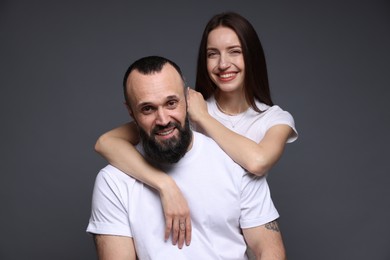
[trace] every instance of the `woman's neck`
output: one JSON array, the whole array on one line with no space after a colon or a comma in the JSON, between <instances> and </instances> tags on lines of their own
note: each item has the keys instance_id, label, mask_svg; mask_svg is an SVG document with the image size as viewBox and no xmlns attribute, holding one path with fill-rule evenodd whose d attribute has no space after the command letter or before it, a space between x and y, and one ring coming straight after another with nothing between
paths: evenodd
<instances>
[{"instance_id":1,"label":"woman's neck","mask_svg":"<svg viewBox=\"0 0 390 260\"><path fill-rule=\"evenodd\" d=\"M216 103L218 107L219 110L225 114L230 115L236 115L244 112L249 108L249 104L246 100L245 95L244 93L229 93L218 91L215 94Z\"/></svg>"}]
</instances>

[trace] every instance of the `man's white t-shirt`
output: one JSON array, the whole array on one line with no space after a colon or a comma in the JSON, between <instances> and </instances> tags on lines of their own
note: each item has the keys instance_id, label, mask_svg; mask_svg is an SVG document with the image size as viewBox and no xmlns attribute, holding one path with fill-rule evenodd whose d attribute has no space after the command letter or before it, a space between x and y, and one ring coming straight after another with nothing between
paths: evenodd
<instances>
[{"instance_id":1,"label":"man's white t-shirt","mask_svg":"<svg viewBox=\"0 0 390 260\"><path fill-rule=\"evenodd\" d=\"M178 163L170 165L161 165L162 169L173 178L181 190L188 203L191 212L192 228L192 238L190 246L185 246L181 249L173 245L171 240L164 241L165 222L159 194L153 189L136 180L110 165L101 170L97 176L92 199L92 212L87 230L90 233L133 237L139 259L197 259L248 259L245 254L246 246L241 230L262 225L277 219L279 215L271 199L269 189L266 178L257 177L248 173L237 164L211 139L194 131L193 146Z\"/></svg>"}]
</instances>

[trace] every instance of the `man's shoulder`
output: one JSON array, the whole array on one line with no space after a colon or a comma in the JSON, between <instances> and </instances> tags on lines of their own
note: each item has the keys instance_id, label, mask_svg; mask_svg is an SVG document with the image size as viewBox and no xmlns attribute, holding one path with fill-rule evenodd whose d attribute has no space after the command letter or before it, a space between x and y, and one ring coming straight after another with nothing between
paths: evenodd
<instances>
[{"instance_id":1,"label":"man's shoulder","mask_svg":"<svg viewBox=\"0 0 390 260\"><path fill-rule=\"evenodd\" d=\"M123 172L119 170L119 169L114 166L110 164L107 165L99 171L102 172L104 174L118 174L122 173L123 175Z\"/></svg>"},{"instance_id":2,"label":"man's shoulder","mask_svg":"<svg viewBox=\"0 0 390 260\"><path fill-rule=\"evenodd\" d=\"M209 159L213 158L212 162L213 161L216 161L221 164L230 165L233 167L242 168L235 162L234 162L228 154L211 138L203 134L198 132L194 132L196 141L198 146L198 149L202 151L202 154L208 158Z\"/></svg>"},{"instance_id":3,"label":"man's shoulder","mask_svg":"<svg viewBox=\"0 0 390 260\"><path fill-rule=\"evenodd\" d=\"M193 130L194 138L195 142L196 142L203 146L208 146L217 151L223 151L215 141L211 138L207 136L202 133L194 131Z\"/></svg>"},{"instance_id":4,"label":"man's shoulder","mask_svg":"<svg viewBox=\"0 0 390 260\"><path fill-rule=\"evenodd\" d=\"M133 182L136 180L114 166L110 164L109 164L107 165L99 171L97 178L104 179L106 180L109 179L116 182Z\"/></svg>"},{"instance_id":5,"label":"man's shoulder","mask_svg":"<svg viewBox=\"0 0 390 260\"><path fill-rule=\"evenodd\" d=\"M214 142L213 139L207 136L206 135L195 130L192 130L193 134L195 138L195 140L203 140L210 141L210 140Z\"/></svg>"}]
</instances>

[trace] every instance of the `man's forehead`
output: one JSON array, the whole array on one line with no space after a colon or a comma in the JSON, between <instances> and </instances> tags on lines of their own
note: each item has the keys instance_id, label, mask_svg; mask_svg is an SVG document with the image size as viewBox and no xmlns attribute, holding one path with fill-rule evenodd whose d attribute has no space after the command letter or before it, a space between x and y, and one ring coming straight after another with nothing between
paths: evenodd
<instances>
[{"instance_id":1,"label":"man's forehead","mask_svg":"<svg viewBox=\"0 0 390 260\"><path fill-rule=\"evenodd\" d=\"M131 72L127 81L129 93L136 105L140 103L148 102L152 102L160 100L164 100L175 97L179 98L184 95L184 90L183 81L181 77L177 71L170 65L166 64L161 71L146 75L136 71Z\"/></svg>"}]
</instances>

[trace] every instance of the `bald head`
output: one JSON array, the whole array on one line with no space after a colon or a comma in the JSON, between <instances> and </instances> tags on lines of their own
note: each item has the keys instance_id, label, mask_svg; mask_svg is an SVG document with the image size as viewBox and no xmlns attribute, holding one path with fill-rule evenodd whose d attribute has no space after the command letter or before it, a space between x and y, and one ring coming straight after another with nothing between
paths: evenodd
<instances>
[{"instance_id":1,"label":"bald head","mask_svg":"<svg viewBox=\"0 0 390 260\"><path fill-rule=\"evenodd\" d=\"M183 87L185 86L184 82L184 78L181 71L180 67L177 64L170 60L163 57L155 56L149 56L140 59L134 62L127 70L124 76L123 83L124 94L127 104L129 105L128 95L127 88L128 79L130 75L133 71L137 71L141 74L146 75L150 75L155 73L162 72L161 71L165 65L170 64L177 72L181 78L183 82Z\"/></svg>"}]
</instances>

